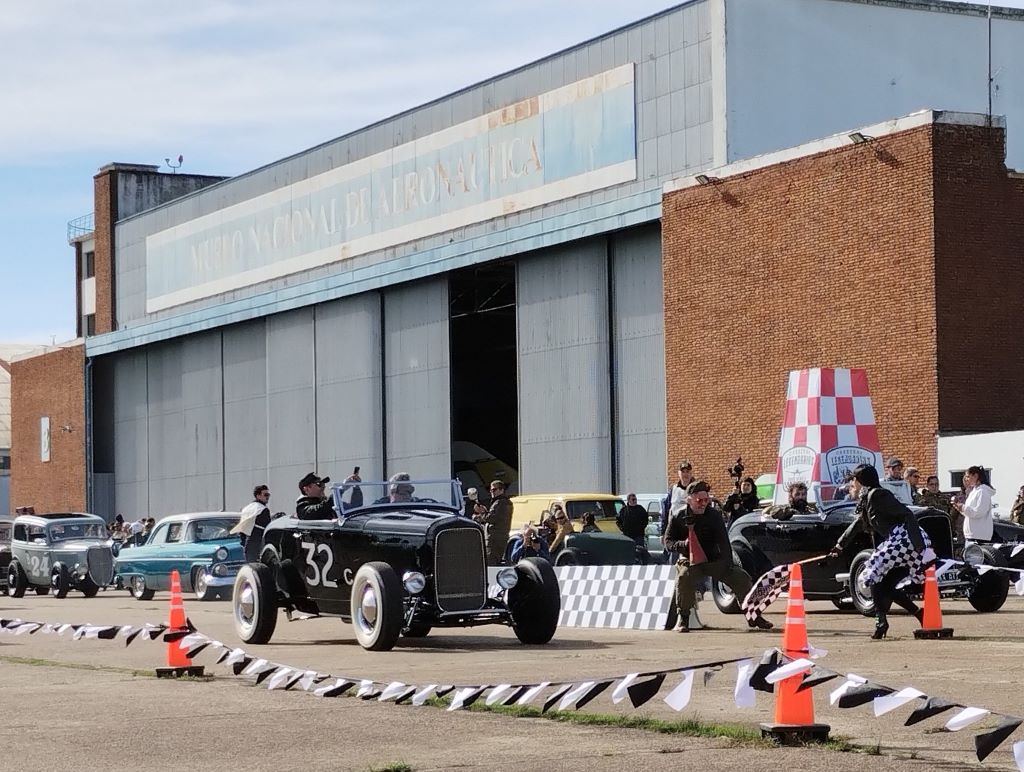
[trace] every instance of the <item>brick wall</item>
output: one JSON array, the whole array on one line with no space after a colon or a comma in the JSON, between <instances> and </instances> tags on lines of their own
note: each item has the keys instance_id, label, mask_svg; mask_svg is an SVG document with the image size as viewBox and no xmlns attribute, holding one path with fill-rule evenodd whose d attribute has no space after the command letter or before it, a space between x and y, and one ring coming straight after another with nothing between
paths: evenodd
<instances>
[{"instance_id":1,"label":"brick wall","mask_svg":"<svg viewBox=\"0 0 1024 772\"><path fill-rule=\"evenodd\" d=\"M84 396L84 346L79 344L11 363L12 393L12 430L11 507L33 505L37 512L56 511L84 511L86 504L86 482ZM40 420L42 416L49 416L51 433L49 462L42 462L40 452Z\"/></svg>"},{"instance_id":2,"label":"brick wall","mask_svg":"<svg viewBox=\"0 0 1024 772\"><path fill-rule=\"evenodd\" d=\"M117 219L116 173L112 170L103 170L94 177L94 255L96 298L95 323L95 333L100 334L116 330L116 321L114 299L114 225Z\"/></svg>"},{"instance_id":3,"label":"brick wall","mask_svg":"<svg viewBox=\"0 0 1024 772\"><path fill-rule=\"evenodd\" d=\"M1024 389L1021 384L1024 367L1024 221L1024 179L1008 177L1004 167L1003 131L996 129L967 129L942 125L936 127L935 204L939 397L939 430L959 433L1024 429Z\"/></svg>"},{"instance_id":4,"label":"brick wall","mask_svg":"<svg viewBox=\"0 0 1024 772\"><path fill-rule=\"evenodd\" d=\"M842 148L666 195L663 206L668 451L670 459L685 457L723 493L728 486L725 468L741 453L751 474L774 471L788 370L813 366L866 367L883 451L930 472L937 461L934 434L938 426L932 187L932 131L925 127Z\"/></svg>"}]
</instances>

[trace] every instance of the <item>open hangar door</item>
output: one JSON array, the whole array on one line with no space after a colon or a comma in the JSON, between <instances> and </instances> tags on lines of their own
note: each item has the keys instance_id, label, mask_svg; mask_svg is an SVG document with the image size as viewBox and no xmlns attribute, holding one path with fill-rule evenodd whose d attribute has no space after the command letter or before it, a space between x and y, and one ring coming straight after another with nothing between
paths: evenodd
<instances>
[{"instance_id":1,"label":"open hangar door","mask_svg":"<svg viewBox=\"0 0 1024 772\"><path fill-rule=\"evenodd\" d=\"M516 339L516 270L514 262L504 261L474 266L449 274L452 449L452 470L467 489L475 486L486 499L489 481L503 479L513 494L518 492L518 417Z\"/></svg>"}]
</instances>

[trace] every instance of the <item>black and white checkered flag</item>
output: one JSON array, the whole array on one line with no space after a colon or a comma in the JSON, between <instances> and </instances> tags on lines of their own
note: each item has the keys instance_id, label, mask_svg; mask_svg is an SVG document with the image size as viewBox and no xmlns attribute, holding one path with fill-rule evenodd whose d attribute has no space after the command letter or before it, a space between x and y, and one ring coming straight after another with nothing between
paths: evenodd
<instances>
[{"instance_id":1,"label":"black and white checkered flag","mask_svg":"<svg viewBox=\"0 0 1024 772\"><path fill-rule=\"evenodd\" d=\"M785 591L789 583L791 572L789 564L774 567L761 576L748 593L743 600L740 607L748 621L754 621Z\"/></svg>"}]
</instances>

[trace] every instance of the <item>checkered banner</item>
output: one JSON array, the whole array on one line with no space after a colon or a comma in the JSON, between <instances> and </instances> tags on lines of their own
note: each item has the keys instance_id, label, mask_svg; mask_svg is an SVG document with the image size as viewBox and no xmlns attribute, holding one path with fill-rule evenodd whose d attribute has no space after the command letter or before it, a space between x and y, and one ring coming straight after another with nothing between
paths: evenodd
<instances>
[{"instance_id":1,"label":"checkered banner","mask_svg":"<svg viewBox=\"0 0 1024 772\"><path fill-rule=\"evenodd\" d=\"M882 472L882 456L865 369L809 368L790 372L778 455L775 497L777 504L786 502L789 483L801 481L809 484L809 498L831 498L837 488L857 465L864 463L873 464Z\"/></svg>"},{"instance_id":2,"label":"checkered banner","mask_svg":"<svg viewBox=\"0 0 1024 772\"><path fill-rule=\"evenodd\" d=\"M559 581L562 606L559 621L559 626L629 629L640 630L661 630L665 628L670 610L677 573L673 565L621 566L566 566L554 568Z\"/></svg>"}]
</instances>

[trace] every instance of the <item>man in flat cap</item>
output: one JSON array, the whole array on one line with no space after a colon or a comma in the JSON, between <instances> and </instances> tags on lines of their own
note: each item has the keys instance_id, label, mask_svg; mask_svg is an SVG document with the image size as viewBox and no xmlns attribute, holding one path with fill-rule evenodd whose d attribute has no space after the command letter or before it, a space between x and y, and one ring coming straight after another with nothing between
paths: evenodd
<instances>
[{"instance_id":1,"label":"man in flat cap","mask_svg":"<svg viewBox=\"0 0 1024 772\"><path fill-rule=\"evenodd\" d=\"M675 596L678 612L677 632L689 632L688 622L690 611L695 602L695 592L709 576L728 586L739 599L744 598L751 588L751 580L743 570L733 562L732 552L723 518L718 511L710 508L710 487L704 480L694 480L687 486L685 506L674 513L667 527L664 539L667 548L680 554L676 566L678 574ZM759 615L748 623L752 629L771 630L772 624Z\"/></svg>"},{"instance_id":2,"label":"man in flat cap","mask_svg":"<svg viewBox=\"0 0 1024 772\"><path fill-rule=\"evenodd\" d=\"M328 520L336 517L336 513L331 499L325 495L326 486L330 481L329 477L319 477L316 473L310 472L299 481L299 488L301 495L296 502L296 517L301 520Z\"/></svg>"}]
</instances>

